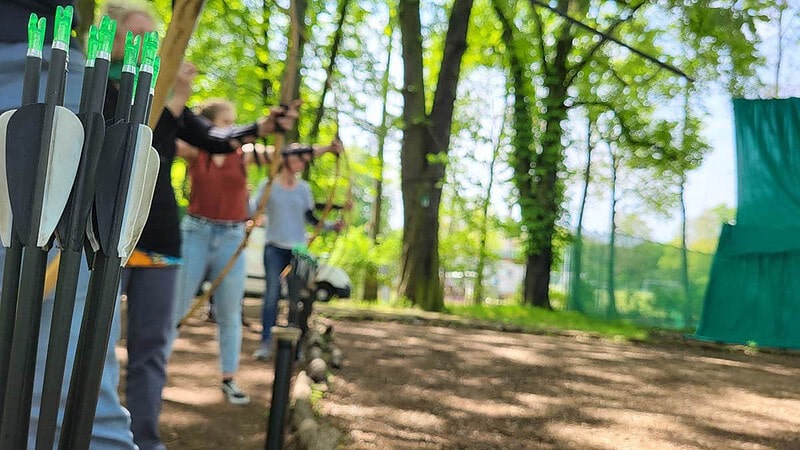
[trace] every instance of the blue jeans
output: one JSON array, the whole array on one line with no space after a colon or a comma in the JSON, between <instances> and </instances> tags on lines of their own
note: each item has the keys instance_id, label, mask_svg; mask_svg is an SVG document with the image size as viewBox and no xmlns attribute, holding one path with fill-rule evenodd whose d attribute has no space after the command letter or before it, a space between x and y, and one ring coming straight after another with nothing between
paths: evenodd
<instances>
[{"instance_id":1,"label":"blue jeans","mask_svg":"<svg viewBox=\"0 0 800 450\"><path fill-rule=\"evenodd\" d=\"M180 271L173 325L173 337L177 336L177 326L193 304L197 292L204 280L214 280L223 269L242 241L245 231L245 223L217 223L187 215L181 220L183 264ZM213 295L214 314L218 327L220 369L223 374L234 374L238 369L242 338L241 314L246 272L244 254L240 254L232 268L223 280Z\"/></svg>"},{"instance_id":2,"label":"blue jeans","mask_svg":"<svg viewBox=\"0 0 800 450\"><path fill-rule=\"evenodd\" d=\"M291 261L292 251L267 244L264 249L264 261L266 285L262 315L262 324L263 328L261 342L266 343L271 342L271 327L276 324L277 314L277 307L281 294L280 274Z\"/></svg>"},{"instance_id":3,"label":"blue jeans","mask_svg":"<svg viewBox=\"0 0 800 450\"><path fill-rule=\"evenodd\" d=\"M127 296L128 315L127 342L128 358L126 382L126 402L131 414L131 429L136 444L143 450L163 450L167 448L161 443L159 431L159 419L162 401L162 391L166 381L166 345L172 329L173 301L178 270L178 266L146 268L127 268L123 270L122 281L122 290Z\"/></svg>"},{"instance_id":4,"label":"blue jeans","mask_svg":"<svg viewBox=\"0 0 800 450\"><path fill-rule=\"evenodd\" d=\"M130 430L130 418L127 412L121 405L117 393L119 374L119 367L113 344L117 340L119 333L119 306L115 314L102 377L90 447L96 450L123 450L136 449ZM27 43L0 43L0 111L4 111L18 106L21 99L23 71L27 48ZM43 301L42 317L40 330L29 435L29 447L35 442L47 349L53 306L52 294ZM76 298L76 309L71 319L71 329L64 380L62 384L61 409L58 420L59 434L72 370L88 284L89 274L86 264L82 264ZM71 50L66 85L65 106L75 112L78 108L84 59L78 50ZM42 99L47 77L45 68L42 72L40 88L40 97ZM0 272L5 258L5 249L0 246ZM44 59L49 60L49 46L44 46Z\"/></svg>"}]
</instances>

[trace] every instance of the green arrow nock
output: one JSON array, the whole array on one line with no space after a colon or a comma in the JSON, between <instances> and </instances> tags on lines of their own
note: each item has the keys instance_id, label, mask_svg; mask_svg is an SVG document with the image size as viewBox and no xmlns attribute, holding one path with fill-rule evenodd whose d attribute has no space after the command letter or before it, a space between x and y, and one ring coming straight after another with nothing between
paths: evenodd
<instances>
[{"instance_id":1,"label":"green arrow nock","mask_svg":"<svg viewBox=\"0 0 800 450\"><path fill-rule=\"evenodd\" d=\"M141 36L139 35L134 36L132 32L128 31L126 35L124 62L122 70L123 72L136 73L137 69L137 62L141 45Z\"/></svg>"},{"instance_id":2,"label":"green arrow nock","mask_svg":"<svg viewBox=\"0 0 800 450\"><path fill-rule=\"evenodd\" d=\"M150 32L145 34L142 52L142 62L140 68L141 71L153 72L154 64L158 49L158 32Z\"/></svg>"},{"instance_id":3,"label":"green arrow nock","mask_svg":"<svg viewBox=\"0 0 800 450\"><path fill-rule=\"evenodd\" d=\"M154 69L152 78L151 82L151 86L150 90L151 94L153 94L156 86L158 75L160 70L160 66L161 60L160 56L156 56L154 60Z\"/></svg>"},{"instance_id":4,"label":"green arrow nock","mask_svg":"<svg viewBox=\"0 0 800 450\"><path fill-rule=\"evenodd\" d=\"M112 48L116 32L117 22L111 19L107 16L104 16L101 21L98 33L99 40L97 57L108 60L110 61L111 57Z\"/></svg>"},{"instance_id":5,"label":"green arrow nock","mask_svg":"<svg viewBox=\"0 0 800 450\"><path fill-rule=\"evenodd\" d=\"M73 7L70 5L65 7L59 6L57 7L54 28L53 42L52 47L67 51L69 47L71 27L73 16Z\"/></svg>"},{"instance_id":6,"label":"green arrow nock","mask_svg":"<svg viewBox=\"0 0 800 450\"><path fill-rule=\"evenodd\" d=\"M94 67L94 61L97 56L98 50L100 44L99 39L99 31L95 25L91 25L89 29L89 36L87 46L87 52L86 67Z\"/></svg>"},{"instance_id":7,"label":"green arrow nock","mask_svg":"<svg viewBox=\"0 0 800 450\"><path fill-rule=\"evenodd\" d=\"M44 41L46 25L46 20L44 17L40 18L34 13L32 13L29 18L28 33L28 50L27 55L41 58Z\"/></svg>"}]
</instances>

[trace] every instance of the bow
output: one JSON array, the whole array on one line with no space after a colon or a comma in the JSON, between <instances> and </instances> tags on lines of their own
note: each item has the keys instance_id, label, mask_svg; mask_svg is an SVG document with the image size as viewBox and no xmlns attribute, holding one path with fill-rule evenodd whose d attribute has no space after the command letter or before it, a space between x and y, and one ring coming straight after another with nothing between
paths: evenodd
<instances>
[{"instance_id":1,"label":"bow","mask_svg":"<svg viewBox=\"0 0 800 450\"><path fill-rule=\"evenodd\" d=\"M347 152L342 149L341 153L336 154L336 159L334 171L334 182L328 194L319 222L316 224L313 233L306 243L309 245L320 235L326 219L333 209L333 202L341 176L341 162L344 160L348 175L347 192L347 199L343 208L349 209L352 204L352 181L350 175L350 171L349 160L347 156ZM340 134L339 115L339 110L334 97L334 118L336 130L335 135L335 140L341 142ZM342 214L342 222L345 223L344 214ZM335 239L338 238L338 232Z\"/></svg>"}]
</instances>

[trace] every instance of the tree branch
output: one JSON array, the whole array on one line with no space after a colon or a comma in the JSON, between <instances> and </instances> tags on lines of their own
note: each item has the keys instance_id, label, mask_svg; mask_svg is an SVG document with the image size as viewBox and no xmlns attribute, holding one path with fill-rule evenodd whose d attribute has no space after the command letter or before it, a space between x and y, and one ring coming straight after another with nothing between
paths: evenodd
<instances>
[{"instance_id":1,"label":"tree branch","mask_svg":"<svg viewBox=\"0 0 800 450\"><path fill-rule=\"evenodd\" d=\"M573 36L570 31L570 26L566 25L561 28L561 32L556 44L556 55L553 64L553 69L566 75L566 73L561 71L566 71L568 56L573 47ZM566 16L569 5L569 0L559 0L558 7L559 15ZM563 84L563 87L566 88L567 84Z\"/></svg>"},{"instance_id":2,"label":"tree branch","mask_svg":"<svg viewBox=\"0 0 800 450\"><path fill-rule=\"evenodd\" d=\"M451 9L448 29L446 34L441 66L434 96L434 100L431 110L429 127L437 152L448 152L453 113L458 84L461 73L461 62L467 47L467 34L474 0L455 0Z\"/></svg>"},{"instance_id":3,"label":"tree branch","mask_svg":"<svg viewBox=\"0 0 800 450\"><path fill-rule=\"evenodd\" d=\"M694 79L679 69L639 50L626 44L620 40L604 33L578 20L573 18L567 14L558 10L539 0L528 0L532 5L541 7L549 10L561 16L565 19L574 24L591 32L601 36L627 49L633 53L675 74L684 78L690 82L694 82Z\"/></svg>"},{"instance_id":4,"label":"tree branch","mask_svg":"<svg viewBox=\"0 0 800 450\"><path fill-rule=\"evenodd\" d=\"M607 66L613 77L617 79L623 86L630 86L630 84L627 80L623 79L621 75L618 72L612 65Z\"/></svg>"},{"instance_id":5,"label":"tree branch","mask_svg":"<svg viewBox=\"0 0 800 450\"><path fill-rule=\"evenodd\" d=\"M619 26L633 18L634 14L643 6L645 5L646 1L643 1L634 7L626 17L621 17L607 28L603 33L601 40L591 48L588 52L573 68L569 69L570 73L568 77L567 85L571 85L580 70L591 60L594 55L603 45L609 41L609 37L614 33Z\"/></svg>"},{"instance_id":6,"label":"tree branch","mask_svg":"<svg viewBox=\"0 0 800 450\"><path fill-rule=\"evenodd\" d=\"M538 29L539 39L539 49L541 58L542 68L543 73L548 73L548 65L546 55L547 55L544 43L544 28L541 16L539 14L536 8L532 8L532 12L535 24Z\"/></svg>"},{"instance_id":7,"label":"tree branch","mask_svg":"<svg viewBox=\"0 0 800 450\"><path fill-rule=\"evenodd\" d=\"M620 126L621 132L617 137L623 136L632 144L639 147L645 147L657 149L662 149L664 148L655 143L640 139L633 136L631 128L623 118L624 116L620 114L615 105L610 102L597 99L599 100L576 102L575 101L574 106L580 106L589 107L591 106L600 107L613 114Z\"/></svg>"}]
</instances>

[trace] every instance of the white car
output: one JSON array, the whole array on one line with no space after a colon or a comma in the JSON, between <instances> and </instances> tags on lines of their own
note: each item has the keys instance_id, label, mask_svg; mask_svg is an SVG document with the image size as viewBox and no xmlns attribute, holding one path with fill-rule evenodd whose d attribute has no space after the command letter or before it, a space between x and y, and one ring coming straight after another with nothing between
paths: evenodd
<instances>
[{"instance_id":1,"label":"white car","mask_svg":"<svg viewBox=\"0 0 800 450\"><path fill-rule=\"evenodd\" d=\"M263 227L257 227L252 230L245 252L246 275L245 290L246 295L258 297L263 296L265 289L265 275L263 263L263 250L265 243L265 231ZM325 264L320 264L317 269L316 276L316 288L313 293L317 301L327 302L333 297L344 298L349 298L351 294L351 281L348 275L344 270Z\"/></svg>"}]
</instances>

